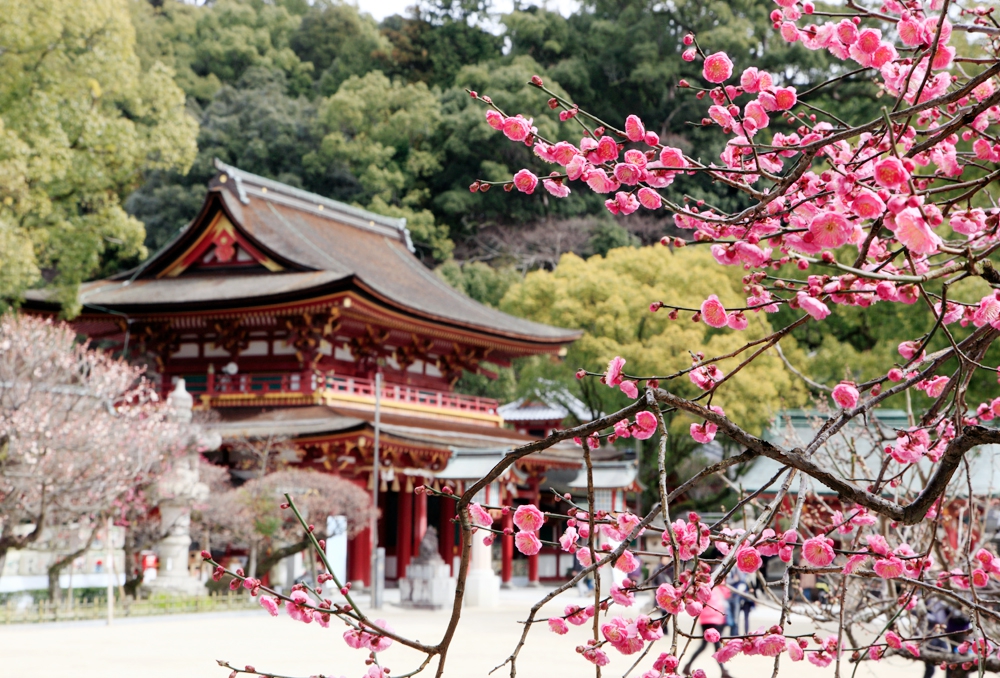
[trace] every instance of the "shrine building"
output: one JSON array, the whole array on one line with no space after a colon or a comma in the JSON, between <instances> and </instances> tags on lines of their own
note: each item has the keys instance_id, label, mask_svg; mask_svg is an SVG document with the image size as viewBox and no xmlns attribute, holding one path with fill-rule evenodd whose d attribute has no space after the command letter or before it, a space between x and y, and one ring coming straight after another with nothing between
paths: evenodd
<instances>
[{"instance_id":1,"label":"shrine building","mask_svg":"<svg viewBox=\"0 0 1000 678\"><path fill-rule=\"evenodd\" d=\"M380 482L378 545L386 547L386 579L401 577L429 525L438 526L441 556L452 565L458 552L452 502L412 492L415 486L449 484L458 491L483 475L507 452L560 425L551 412L541 426L506 427L495 400L455 393L454 386L464 371L492 376L484 363L508 367L514 358L542 354L560 356L581 333L516 318L480 304L451 288L417 259L404 220L382 216L217 163L202 210L176 237L136 269L80 286L81 313L72 324L99 345L146 358L163 397L182 379L200 409L214 411L212 426L228 441L284 435L298 447L301 465L342 476L367 489ZM522 460L483 492L482 501L495 505L538 500L547 472L574 473L581 465L580 450L568 442ZM348 544L348 574L350 581L369 583L372 536L367 529ZM43 289L28 293L24 310L47 315L60 310ZM380 401L380 470L374 475L375 375L382 373ZM498 538L504 582L511 582L512 537ZM235 470L239 461L224 441L221 460ZM539 579L537 555L527 562L528 581Z\"/></svg>"}]
</instances>

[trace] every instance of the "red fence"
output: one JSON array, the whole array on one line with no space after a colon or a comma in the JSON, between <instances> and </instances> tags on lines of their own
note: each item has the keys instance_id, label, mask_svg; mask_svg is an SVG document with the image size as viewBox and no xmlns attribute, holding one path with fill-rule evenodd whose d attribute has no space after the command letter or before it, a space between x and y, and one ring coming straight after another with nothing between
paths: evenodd
<instances>
[{"instance_id":1,"label":"red fence","mask_svg":"<svg viewBox=\"0 0 1000 678\"><path fill-rule=\"evenodd\" d=\"M323 391L375 399L375 382L369 379L335 375L325 375L305 372L301 373L250 373L231 375L210 373L204 376L186 376L186 389L195 396L204 395L212 396L242 394L260 395L267 394L310 394ZM495 399L485 398L391 383L382 383L382 400L489 414L496 414L498 403Z\"/></svg>"}]
</instances>

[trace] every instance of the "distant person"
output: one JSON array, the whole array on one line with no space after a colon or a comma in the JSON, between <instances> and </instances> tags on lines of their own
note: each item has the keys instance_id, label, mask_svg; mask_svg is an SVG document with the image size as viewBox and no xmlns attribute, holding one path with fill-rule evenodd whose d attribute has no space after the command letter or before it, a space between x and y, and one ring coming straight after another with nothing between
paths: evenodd
<instances>
[{"instance_id":1,"label":"distant person","mask_svg":"<svg viewBox=\"0 0 1000 678\"><path fill-rule=\"evenodd\" d=\"M817 591L816 593L817 578L816 574L809 572L803 572L800 576L799 583L805 600L811 602L817 602Z\"/></svg>"},{"instance_id":2,"label":"distant person","mask_svg":"<svg viewBox=\"0 0 1000 678\"><path fill-rule=\"evenodd\" d=\"M749 616L755 605L753 594L753 581L750 576L734 568L730 573L727 579L732 594L728 601L726 622L731 635L741 635L739 620L740 616L743 616L742 634L749 634Z\"/></svg>"},{"instance_id":3,"label":"distant person","mask_svg":"<svg viewBox=\"0 0 1000 678\"><path fill-rule=\"evenodd\" d=\"M732 595L726 584L721 584L713 589L710 600L704 607L698 618L702 633L701 643L688 660L681 673L689 675L694 661L708 646L709 642L704 639L705 631L714 630L720 637L726 626L726 612L728 608L728 600ZM732 678L725 666L719 663L722 678ZM715 641L714 645L717 651L721 646L721 641Z\"/></svg>"}]
</instances>

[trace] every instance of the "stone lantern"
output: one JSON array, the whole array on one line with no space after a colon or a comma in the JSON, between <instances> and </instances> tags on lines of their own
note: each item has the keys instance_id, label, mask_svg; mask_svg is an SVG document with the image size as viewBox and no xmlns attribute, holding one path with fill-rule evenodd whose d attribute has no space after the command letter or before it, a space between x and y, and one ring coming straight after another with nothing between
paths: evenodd
<instances>
[{"instance_id":1,"label":"stone lantern","mask_svg":"<svg viewBox=\"0 0 1000 678\"><path fill-rule=\"evenodd\" d=\"M216 434L214 441L196 431L187 447L188 453L175 460L172 469L162 477L157 485L157 493L160 498L159 509L165 535L156 547L159 561L156 578L143 585L152 593L203 595L207 593L204 583L189 574L188 564L191 540L190 529L191 511L194 504L205 501L208 496L208 486L199 481L198 459L200 451L217 448L221 442ZM186 390L184 379L179 379L167 400L171 418L175 423L188 424L192 421L193 398Z\"/></svg>"}]
</instances>

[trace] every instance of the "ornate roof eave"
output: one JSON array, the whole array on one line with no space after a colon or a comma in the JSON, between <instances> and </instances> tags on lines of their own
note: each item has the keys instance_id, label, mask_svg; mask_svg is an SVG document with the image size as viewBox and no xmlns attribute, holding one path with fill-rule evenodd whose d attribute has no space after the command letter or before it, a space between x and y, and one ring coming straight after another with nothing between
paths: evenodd
<instances>
[{"instance_id":1,"label":"ornate roof eave","mask_svg":"<svg viewBox=\"0 0 1000 678\"><path fill-rule=\"evenodd\" d=\"M338 308L342 318L375 324L407 333L414 333L450 342L456 342L516 355L527 355L541 352L557 354L567 342L507 337L441 320L433 320L410 313L404 308L387 307L386 301L373 294L360 280L352 276L318 286L271 296L222 301L186 302L183 309L177 304L99 306L84 305L84 311L74 321L81 322L108 320L118 324L126 319L136 321L167 321L181 317L199 317L207 320L251 316L287 316ZM39 312L58 313L60 306L36 296L26 299L25 308Z\"/></svg>"}]
</instances>

